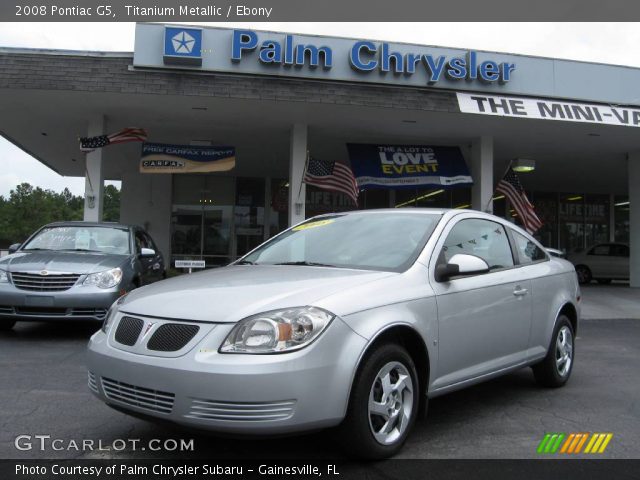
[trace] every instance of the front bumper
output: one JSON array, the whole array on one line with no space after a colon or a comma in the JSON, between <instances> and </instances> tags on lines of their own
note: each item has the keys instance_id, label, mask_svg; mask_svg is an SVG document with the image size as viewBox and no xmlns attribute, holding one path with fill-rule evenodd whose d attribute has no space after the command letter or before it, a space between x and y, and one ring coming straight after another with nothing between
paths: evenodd
<instances>
[{"instance_id":1,"label":"front bumper","mask_svg":"<svg viewBox=\"0 0 640 480\"><path fill-rule=\"evenodd\" d=\"M113 333L119 323L117 318L106 336L101 330L91 338L87 359L89 374L89 387L100 399L119 410L201 429L239 434L276 434L310 430L338 425L345 416L351 386L357 363L366 341L347 326L340 318L336 318L316 341L302 350L284 354L259 355L243 354L221 354L217 351L234 324L200 324L201 332L176 355L148 352L142 355L139 348L144 348L145 336L127 351L118 347ZM166 322L137 316L149 323Z\"/></svg>"},{"instance_id":2,"label":"front bumper","mask_svg":"<svg viewBox=\"0 0 640 480\"><path fill-rule=\"evenodd\" d=\"M61 320L85 320L102 321L108 309L119 297L120 293L117 287L104 290L97 287L76 285L65 291L50 292L44 293L18 289L13 284L5 284L0 286L0 323L3 319L24 321Z\"/></svg>"}]
</instances>

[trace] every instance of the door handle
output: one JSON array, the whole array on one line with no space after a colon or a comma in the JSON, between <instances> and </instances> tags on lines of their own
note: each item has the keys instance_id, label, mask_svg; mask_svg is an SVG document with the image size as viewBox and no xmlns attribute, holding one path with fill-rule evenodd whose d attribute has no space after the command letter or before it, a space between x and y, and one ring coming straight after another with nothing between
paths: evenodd
<instances>
[{"instance_id":1,"label":"door handle","mask_svg":"<svg viewBox=\"0 0 640 480\"><path fill-rule=\"evenodd\" d=\"M528 292L528 290L519 286L518 286L514 289L513 294L514 296L518 296L518 297L526 295Z\"/></svg>"}]
</instances>

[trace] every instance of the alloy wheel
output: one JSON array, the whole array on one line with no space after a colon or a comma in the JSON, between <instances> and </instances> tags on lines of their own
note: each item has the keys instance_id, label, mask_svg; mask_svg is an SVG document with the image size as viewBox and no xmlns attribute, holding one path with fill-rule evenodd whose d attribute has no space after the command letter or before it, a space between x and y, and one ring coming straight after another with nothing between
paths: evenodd
<instances>
[{"instance_id":1,"label":"alloy wheel","mask_svg":"<svg viewBox=\"0 0 640 480\"><path fill-rule=\"evenodd\" d=\"M386 364L382 367L376 376L370 391L368 406L369 425L374 437L378 443L385 445L392 444L402 437L408 426L413 412L414 404L413 383L408 369L400 362L394 361Z\"/></svg>"},{"instance_id":2,"label":"alloy wheel","mask_svg":"<svg viewBox=\"0 0 640 480\"><path fill-rule=\"evenodd\" d=\"M570 329L565 325L559 330L556 341L556 367L560 376L565 377L569 372L572 364L573 348L573 337Z\"/></svg>"}]
</instances>

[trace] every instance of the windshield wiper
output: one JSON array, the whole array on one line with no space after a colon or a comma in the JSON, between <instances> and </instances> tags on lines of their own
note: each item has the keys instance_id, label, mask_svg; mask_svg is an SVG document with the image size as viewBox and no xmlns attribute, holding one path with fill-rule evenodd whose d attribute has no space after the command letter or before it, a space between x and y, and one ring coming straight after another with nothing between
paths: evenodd
<instances>
[{"instance_id":1,"label":"windshield wiper","mask_svg":"<svg viewBox=\"0 0 640 480\"><path fill-rule=\"evenodd\" d=\"M75 248L76 249L62 249L58 251L84 252L104 253L99 250L98 250Z\"/></svg>"},{"instance_id":2,"label":"windshield wiper","mask_svg":"<svg viewBox=\"0 0 640 480\"><path fill-rule=\"evenodd\" d=\"M286 262L276 263L273 265L292 265L299 266L313 266L328 267L339 268L334 265L315 262L301 261L289 261L291 262Z\"/></svg>"},{"instance_id":3,"label":"windshield wiper","mask_svg":"<svg viewBox=\"0 0 640 480\"><path fill-rule=\"evenodd\" d=\"M49 251L52 249L45 248L41 248L38 247L34 248L25 248L21 250L23 251Z\"/></svg>"},{"instance_id":4,"label":"windshield wiper","mask_svg":"<svg viewBox=\"0 0 640 480\"><path fill-rule=\"evenodd\" d=\"M241 261L235 262L235 265L257 265L257 263L247 260L243 260Z\"/></svg>"}]
</instances>

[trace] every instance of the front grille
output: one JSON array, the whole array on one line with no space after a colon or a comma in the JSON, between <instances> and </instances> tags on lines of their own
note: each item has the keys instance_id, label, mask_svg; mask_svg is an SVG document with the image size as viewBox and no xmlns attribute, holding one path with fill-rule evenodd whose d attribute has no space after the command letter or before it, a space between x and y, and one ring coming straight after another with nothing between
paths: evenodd
<instances>
[{"instance_id":1,"label":"front grille","mask_svg":"<svg viewBox=\"0 0 640 480\"><path fill-rule=\"evenodd\" d=\"M95 393L98 393L98 389L95 375L92 371L88 371L88 385L89 389Z\"/></svg>"},{"instance_id":2,"label":"front grille","mask_svg":"<svg viewBox=\"0 0 640 480\"><path fill-rule=\"evenodd\" d=\"M173 323L160 325L153 334L148 342L147 347L150 350L168 352L173 352L181 349L196 335L200 327L196 325L179 324Z\"/></svg>"},{"instance_id":3,"label":"front grille","mask_svg":"<svg viewBox=\"0 0 640 480\"><path fill-rule=\"evenodd\" d=\"M78 316L87 317L85 316L95 317L99 319L103 319L106 315L107 309L101 308L72 308L70 314L72 316Z\"/></svg>"},{"instance_id":4,"label":"front grille","mask_svg":"<svg viewBox=\"0 0 640 480\"><path fill-rule=\"evenodd\" d=\"M273 421L286 419L292 416L295 408L295 400L287 400L272 402L248 403L224 402L212 400L198 399L193 399L191 407L187 417L211 420L236 421Z\"/></svg>"},{"instance_id":5,"label":"front grille","mask_svg":"<svg viewBox=\"0 0 640 480\"><path fill-rule=\"evenodd\" d=\"M107 398L130 406L134 406L143 409L165 414L171 413L173 407L175 396L173 393L165 392L141 387L102 377L102 388Z\"/></svg>"},{"instance_id":6,"label":"front grille","mask_svg":"<svg viewBox=\"0 0 640 480\"><path fill-rule=\"evenodd\" d=\"M11 275L12 283L18 288L23 290L45 292L65 291L75 285L80 276L77 274L49 274L45 276L36 273L14 272Z\"/></svg>"},{"instance_id":7,"label":"front grille","mask_svg":"<svg viewBox=\"0 0 640 480\"><path fill-rule=\"evenodd\" d=\"M21 315L27 316L31 315L36 316L63 316L67 314L67 308L45 307L34 307L16 306L15 309L16 314Z\"/></svg>"},{"instance_id":8,"label":"front grille","mask_svg":"<svg viewBox=\"0 0 640 480\"><path fill-rule=\"evenodd\" d=\"M136 342L144 325L144 321L138 318L125 316L120 321L115 334L115 339L118 343L129 346L133 346Z\"/></svg>"}]
</instances>

